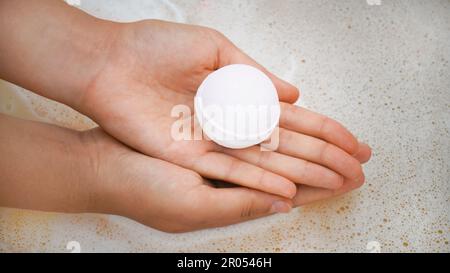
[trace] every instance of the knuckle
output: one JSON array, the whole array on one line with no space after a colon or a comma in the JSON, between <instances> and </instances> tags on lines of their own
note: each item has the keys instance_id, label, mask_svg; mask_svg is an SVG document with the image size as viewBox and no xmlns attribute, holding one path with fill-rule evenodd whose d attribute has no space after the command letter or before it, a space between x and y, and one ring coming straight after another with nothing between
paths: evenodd
<instances>
[{"instance_id":1,"label":"knuckle","mask_svg":"<svg viewBox=\"0 0 450 273\"><path fill-rule=\"evenodd\" d=\"M247 203L242 207L240 215L240 218L246 218L250 217L252 213L251 210L251 204L249 202L245 202Z\"/></svg>"},{"instance_id":2,"label":"knuckle","mask_svg":"<svg viewBox=\"0 0 450 273\"><path fill-rule=\"evenodd\" d=\"M271 158L273 154L274 153L263 151L262 150L259 154L257 161L255 165L260 167L263 166L268 165L265 163L271 162Z\"/></svg>"},{"instance_id":3,"label":"knuckle","mask_svg":"<svg viewBox=\"0 0 450 273\"><path fill-rule=\"evenodd\" d=\"M267 185L267 181L268 181L272 180L270 179L271 173L268 172L262 169L258 169L258 172L257 176L255 180L257 185L262 188L266 186Z\"/></svg>"},{"instance_id":4,"label":"knuckle","mask_svg":"<svg viewBox=\"0 0 450 273\"><path fill-rule=\"evenodd\" d=\"M226 168L226 172L222 175L224 181L232 181L234 175L237 170L242 167L242 162L236 159L230 159L228 164Z\"/></svg>"},{"instance_id":5,"label":"knuckle","mask_svg":"<svg viewBox=\"0 0 450 273\"><path fill-rule=\"evenodd\" d=\"M311 173L312 174L314 172L312 163L308 161L305 161L300 164L299 163L299 167L296 166L295 170L296 176L296 180L299 182L301 182L309 179Z\"/></svg>"},{"instance_id":6,"label":"knuckle","mask_svg":"<svg viewBox=\"0 0 450 273\"><path fill-rule=\"evenodd\" d=\"M289 132L288 130L281 128L279 130L279 135L280 141L278 146L276 150L274 151L278 151L282 150L287 146L288 146L293 143L294 139L293 138L294 134Z\"/></svg>"},{"instance_id":7,"label":"knuckle","mask_svg":"<svg viewBox=\"0 0 450 273\"><path fill-rule=\"evenodd\" d=\"M319 130L319 134L322 135L326 135L328 131L328 126L329 124L332 120L328 117L326 116L322 116L321 124Z\"/></svg>"},{"instance_id":8,"label":"knuckle","mask_svg":"<svg viewBox=\"0 0 450 273\"><path fill-rule=\"evenodd\" d=\"M326 162L328 161L327 158L329 150L332 146L331 144L325 141L319 140L319 146L318 144L319 154L319 160L322 162Z\"/></svg>"},{"instance_id":9,"label":"knuckle","mask_svg":"<svg viewBox=\"0 0 450 273\"><path fill-rule=\"evenodd\" d=\"M255 203L252 197L248 200L246 200L244 205L241 210L240 218L249 218L253 217L256 213L255 207Z\"/></svg>"}]
</instances>

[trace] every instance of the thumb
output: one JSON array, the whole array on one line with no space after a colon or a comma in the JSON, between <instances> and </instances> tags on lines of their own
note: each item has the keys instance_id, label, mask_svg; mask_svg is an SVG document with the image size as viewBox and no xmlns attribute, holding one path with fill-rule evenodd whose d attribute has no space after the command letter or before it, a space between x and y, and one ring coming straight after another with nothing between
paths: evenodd
<instances>
[{"instance_id":1,"label":"thumb","mask_svg":"<svg viewBox=\"0 0 450 273\"><path fill-rule=\"evenodd\" d=\"M242 187L226 188L214 188L206 186L200 190L205 191L200 195L204 199L201 201L202 211L199 215L201 222L208 227L215 227L228 225L245 221L277 213L289 212L293 205L291 200L281 197Z\"/></svg>"},{"instance_id":2,"label":"thumb","mask_svg":"<svg viewBox=\"0 0 450 273\"><path fill-rule=\"evenodd\" d=\"M300 93L298 89L294 86L287 82L279 78L270 72L238 48L230 41L226 37L222 36L225 40L222 47L219 62L220 67L227 65L234 64L245 64L253 66L257 68L266 74L270 78L277 90L280 101L291 103L296 102L299 97Z\"/></svg>"}]
</instances>

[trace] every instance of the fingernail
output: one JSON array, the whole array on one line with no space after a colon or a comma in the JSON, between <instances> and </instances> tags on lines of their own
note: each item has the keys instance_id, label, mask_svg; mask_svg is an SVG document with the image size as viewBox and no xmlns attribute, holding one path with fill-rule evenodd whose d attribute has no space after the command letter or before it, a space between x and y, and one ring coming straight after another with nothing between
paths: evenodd
<instances>
[{"instance_id":1,"label":"fingernail","mask_svg":"<svg viewBox=\"0 0 450 273\"><path fill-rule=\"evenodd\" d=\"M291 205L286 202L282 201L276 201L272 204L270 212L273 213L288 213L291 209L292 208Z\"/></svg>"}]
</instances>

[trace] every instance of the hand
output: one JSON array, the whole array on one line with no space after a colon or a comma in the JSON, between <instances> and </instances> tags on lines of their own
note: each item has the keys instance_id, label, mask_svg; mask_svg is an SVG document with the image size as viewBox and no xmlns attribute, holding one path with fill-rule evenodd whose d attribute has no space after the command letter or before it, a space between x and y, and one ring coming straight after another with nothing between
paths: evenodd
<instances>
[{"instance_id":1,"label":"hand","mask_svg":"<svg viewBox=\"0 0 450 273\"><path fill-rule=\"evenodd\" d=\"M88 189L92 189L90 211L121 215L166 232L183 232L212 227L224 226L270 215L274 213L287 212L294 206L302 205L347 192L361 185L363 180L350 181L338 190L334 191L302 186L302 190L298 192L293 202L289 199L244 187L224 188L215 188L210 181L201 177L197 173L170 163L143 155L123 145L98 128L80 133L83 147L89 151L92 165L97 166L96 179L90 179L93 183L83 186Z\"/></svg>"},{"instance_id":2,"label":"hand","mask_svg":"<svg viewBox=\"0 0 450 273\"><path fill-rule=\"evenodd\" d=\"M291 200L244 187L228 188L213 188L210 182L192 171L164 161L146 156L127 147L105 133L99 128L87 131L80 132L42 123L11 118L0 114L0 152L9 156L0 158L0 172L2 176L0 183L0 206L49 211L107 213L125 216L152 227L169 232L179 232L226 225L272 214L278 212L287 212L294 205ZM313 201L325 193L316 193L309 191L300 191L295 199L298 204Z\"/></svg>"},{"instance_id":3,"label":"hand","mask_svg":"<svg viewBox=\"0 0 450 273\"><path fill-rule=\"evenodd\" d=\"M164 161L146 156L129 148L103 132L100 128L81 132L42 123L17 119L0 114L0 152L9 156L0 158L0 172L2 176L0 183L0 206L49 211L69 212L76 213L83 212L116 214L131 218L147 225L164 231L177 232L231 224L279 212L288 212L292 205L292 200L246 188L217 189L210 186L209 182L194 172Z\"/></svg>"},{"instance_id":4,"label":"hand","mask_svg":"<svg viewBox=\"0 0 450 273\"><path fill-rule=\"evenodd\" d=\"M294 183L335 190L341 188L345 181L363 181L363 175L360 162L351 155L359 153L368 159L370 151L367 145L360 145L354 137L338 123L328 118L291 105L285 102L294 102L298 97L298 89L274 76L242 52L220 33L208 28L150 20L122 25L118 25L105 59L80 101L75 107L92 118L109 133L124 143L148 155L165 160L194 171L206 178L222 180L290 198L296 194ZM241 150L227 149L206 140L175 141L171 136L171 127L175 120L170 114L175 105L183 104L193 108L193 99L196 91L202 80L211 72L221 67L233 63L243 63L255 66L267 74L276 86L282 105L282 111L280 125L280 147L274 152L262 152L257 146Z\"/></svg>"},{"instance_id":5,"label":"hand","mask_svg":"<svg viewBox=\"0 0 450 273\"><path fill-rule=\"evenodd\" d=\"M93 197L91 206L91 211L121 215L166 232L183 232L212 227L223 226L269 215L278 212L288 212L293 205L292 200L243 187L235 188L216 188L207 180L203 178L195 172L170 163L141 154L123 145L98 128L81 133L82 146L89 150L91 155L91 161L99 170L93 184L87 187L92 189Z\"/></svg>"}]
</instances>

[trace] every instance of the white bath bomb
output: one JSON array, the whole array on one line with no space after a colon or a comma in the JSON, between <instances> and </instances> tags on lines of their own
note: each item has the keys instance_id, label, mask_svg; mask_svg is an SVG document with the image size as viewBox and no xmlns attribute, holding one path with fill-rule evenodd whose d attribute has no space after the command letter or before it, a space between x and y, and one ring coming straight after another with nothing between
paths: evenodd
<instances>
[{"instance_id":1,"label":"white bath bomb","mask_svg":"<svg viewBox=\"0 0 450 273\"><path fill-rule=\"evenodd\" d=\"M203 131L211 140L222 146L235 149L244 148L258 144L267 139L278 125L280 114L280 106L276 88L266 74L252 66L241 64L233 64L221 68L209 74L199 87L195 97L194 104L196 116Z\"/></svg>"}]
</instances>

